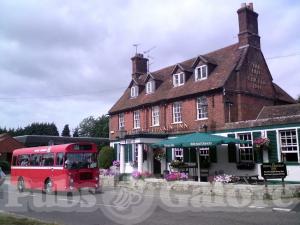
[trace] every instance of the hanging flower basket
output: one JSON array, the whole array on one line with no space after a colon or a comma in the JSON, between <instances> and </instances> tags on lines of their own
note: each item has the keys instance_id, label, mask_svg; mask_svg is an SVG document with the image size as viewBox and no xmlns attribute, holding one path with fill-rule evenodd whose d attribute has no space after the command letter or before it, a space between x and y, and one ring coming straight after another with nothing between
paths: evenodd
<instances>
[{"instance_id":1,"label":"hanging flower basket","mask_svg":"<svg viewBox=\"0 0 300 225\"><path fill-rule=\"evenodd\" d=\"M258 150L267 150L270 142L270 139L266 137L260 137L258 138L257 138L253 141L254 147Z\"/></svg>"},{"instance_id":2,"label":"hanging flower basket","mask_svg":"<svg viewBox=\"0 0 300 225\"><path fill-rule=\"evenodd\" d=\"M155 149L154 152L154 158L159 161L160 161L165 158L165 152L161 149Z\"/></svg>"}]
</instances>

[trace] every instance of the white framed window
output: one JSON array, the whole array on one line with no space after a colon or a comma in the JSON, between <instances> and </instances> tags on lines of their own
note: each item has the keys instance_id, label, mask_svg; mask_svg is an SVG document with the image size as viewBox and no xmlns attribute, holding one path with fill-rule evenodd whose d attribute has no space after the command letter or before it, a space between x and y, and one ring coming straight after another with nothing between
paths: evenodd
<instances>
[{"instance_id":1,"label":"white framed window","mask_svg":"<svg viewBox=\"0 0 300 225\"><path fill-rule=\"evenodd\" d=\"M183 158L183 155L184 157L183 152L183 148L173 148L174 155L174 159L177 160L181 160L182 162Z\"/></svg>"},{"instance_id":2,"label":"white framed window","mask_svg":"<svg viewBox=\"0 0 300 225\"><path fill-rule=\"evenodd\" d=\"M119 116L119 129L121 129L125 127L125 117L124 113L120 113Z\"/></svg>"},{"instance_id":3,"label":"white framed window","mask_svg":"<svg viewBox=\"0 0 300 225\"><path fill-rule=\"evenodd\" d=\"M207 65L202 65L200 66L195 68L195 79L196 81L201 80L207 79L208 72L208 68Z\"/></svg>"},{"instance_id":4,"label":"white framed window","mask_svg":"<svg viewBox=\"0 0 300 225\"><path fill-rule=\"evenodd\" d=\"M251 133L239 133L241 134L237 134L238 138L241 140L249 141L249 143L245 144L240 144L239 151L240 161L243 162L250 162L254 161L253 148L252 140L252 136Z\"/></svg>"},{"instance_id":5,"label":"white framed window","mask_svg":"<svg viewBox=\"0 0 300 225\"><path fill-rule=\"evenodd\" d=\"M152 81L148 81L146 84L146 94L149 94L154 92L155 88L155 83L152 79Z\"/></svg>"},{"instance_id":6,"label":"white framed window","mask_svg":"<svg viewBox=\"0 0 300 225\"><path fill-rule=\"evenodd\" d=\"M209 148L207 147L203 147L199 148L199 156L202 157L208 158L209 156Z\"/></svg>"},{"instance_id":7,"label":"white framed window","mask_svg":"<svg viewBox=\"0 0 300 225\"><path fill-rule=\"evenodd\" d=\"M159 106L155 106L153 107L152 108L152 126L159 126Z\"/></svg>"},{"instance_id":8,"label":"white framed window","mask_svg":"<svg viewBox=\"0 0 300 225\"><path fill-rule=\"evenodd\" d=\"M182 114L181 110L182 112L181 102L176 102L174 103L173 104L173 123L181 123L182 121Z\"/></svg>"},{"instance_id":9,"label":"white framed window","mask_svg":"<svg viewBox=\"0 0 300 225\"><path fill-rule=\"evenodd\" d=\"M131 89L131 97L134 98L138 96L138 86L132 86Z\"/></svg>"},{"instance_id":10,"label":"white framed window","mask_svg":"<svg viewBox=\"0 0 300 225\"><path fill-rule=\"evenodd\" d=\"M199 148L198 148L200 160L200 166L201 164L201 163L205 162L209 162L210 161L209 156L209 147L201 147Z\"/></svg>"},{"instance_id":11,"label":"white framed window","mask_svg":"<svg viewBox=\"0 0 300 225\"><path fill-rule=\"evenodd\" d=\"M139 129L140 127L140 111L138 110L136 111L134 111L134 116L133 114L134 118L133 117L134 120L134 129Z\"/></svg>"},{"instance_id":12,"label":"white framed window","mask_svg":"<svg viewBox=\"0 0 300 225\"><path fill-rule=\"evenodd\" d=\"M208 107L207 98L204 96L200 97L198 97L197 100L197 120L206 119L208 118Z\"/></svg>"},{"instance_id":13,"label":"white framed window","mask_svg":"<svg viewBox=\"0 0 300 225\"><path fill-rule=\"evenodd\" d=\"M296 129L291 129L289 130L280 130L279 133L280 146L282 161L287 162L298 162L299 158L298 156L299 152L298 145Z\"/></svg>"},{"instance_id":14,"label":"white framed window","mask_svg":"<svg viewBox=\"0 0 300 225\"><path fill-rule=\"evenodd\" d=\"M173 86L176 87L183 85L185 81L185 74L183 72L179 72L181 73L173 74Z\"/></svg>"}]
</instances>

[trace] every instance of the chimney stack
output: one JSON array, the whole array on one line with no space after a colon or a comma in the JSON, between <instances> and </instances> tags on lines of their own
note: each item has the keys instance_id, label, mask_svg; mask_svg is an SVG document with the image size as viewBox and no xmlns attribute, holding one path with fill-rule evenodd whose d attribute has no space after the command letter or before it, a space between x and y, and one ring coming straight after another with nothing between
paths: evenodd
<instances>
[{"instance_id":1,"label":"chimney stack","mask_svg":"<svg viewBox=\"0 0 300 225\"><path fill-rule=\"evenodd\" d=\"M132 75L137 76L137 77L142 74L144 74L148 72L147 70L148 66L148 59L146 58L144 58L143 54L137 53L136 53L134 57L131 58L132 62Z\"/></svg>"},{"instance_id":2,"label":"chimney stack","mask_svg":"<svg viewBox=\"0 0 300 225\"><path fill-rule=\"evenodd\" d=\"M258 19L258 14L254 11L253 7L253 3L245 4L247 3L241 3L241 8L237 11L238 15L239 23L239 35L238 33L240 47L245 46L251 46L260 49L260 37L258 34L258 22L257 17Z\"/></svg>"}]
</instances>

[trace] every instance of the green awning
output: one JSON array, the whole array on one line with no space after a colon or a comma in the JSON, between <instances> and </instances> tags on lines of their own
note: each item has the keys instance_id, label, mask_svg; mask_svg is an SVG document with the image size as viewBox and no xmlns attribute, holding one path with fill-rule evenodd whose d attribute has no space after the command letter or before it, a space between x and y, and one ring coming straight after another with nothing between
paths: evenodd
<instances>
[{"instance_id":1,"label":"green awning","mask_svg":"<svg viewBox=\"0 0 300 225\"><path fill-rule=\"evenodd\" d=\"M157 143L152 144L151 147L155 148L160 147L180 147L184 148L185 147L207 147L216 145L233 143L236 144L246 144L250 142L246 141L245 141L233 138L216 135L212 134L204 133L191 133L193 134L189 134L175 137L175 138L170 139L161 141Z\"/></svg>"}]
</instances>

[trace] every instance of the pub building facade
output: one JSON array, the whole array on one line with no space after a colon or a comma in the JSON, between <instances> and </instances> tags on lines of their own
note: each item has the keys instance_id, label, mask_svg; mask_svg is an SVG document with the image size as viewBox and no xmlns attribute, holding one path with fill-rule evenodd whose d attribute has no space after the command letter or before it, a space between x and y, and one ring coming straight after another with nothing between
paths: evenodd
<instances>
[{"instance_id":1,"label":"pub building facade","mask_svg":"<svg viewBox=\"0 0 300 225\"><path fill-rule=\"evenodd\" d=\"M261 113L269 107L295 104L295 100L274 83L261 49L258 28L258 14L254 11L252 3L248 4L244 3L237 12L239 25L238 42L222 48L155 71L148 71L148 59L138 53L132 57L132 79L127 89L109 111L110 144L115 150L115 158L120 161L120 173L130 173L134 170L156 174L162 174L164 170L170 170L170 163L176 159L183 161L190 165L196 164L195 149L168 148L158 149L152 149L151 144L180 135L195 132L208 132L248 140L252 143L254 137L273 134L271 143L274 143L274 130L276 138L276 146L271 144L273 149L268 156L268 160L285 160L290 159L289 155L285 158L280 156L280 131L270 123L265 126L271 126L276 130L260 129L259 122L257 128L253 127L253 123L249 122L258 120ZM259 163L252 144L246 145L222 145L211 148L196 149L200 152L200 159L209 162L209 174L212 175L224 172L228 174L258 174ZM296 135L296 146L292 151L296 153L299 161L299 129L297 125L292 129L297 133L287 133L287 140ZM278 158L272 158L276 151ZM191 174L196 173L189 170ZM291 156L294 160L296 156Z\"/></svg>"}]
</instances>

